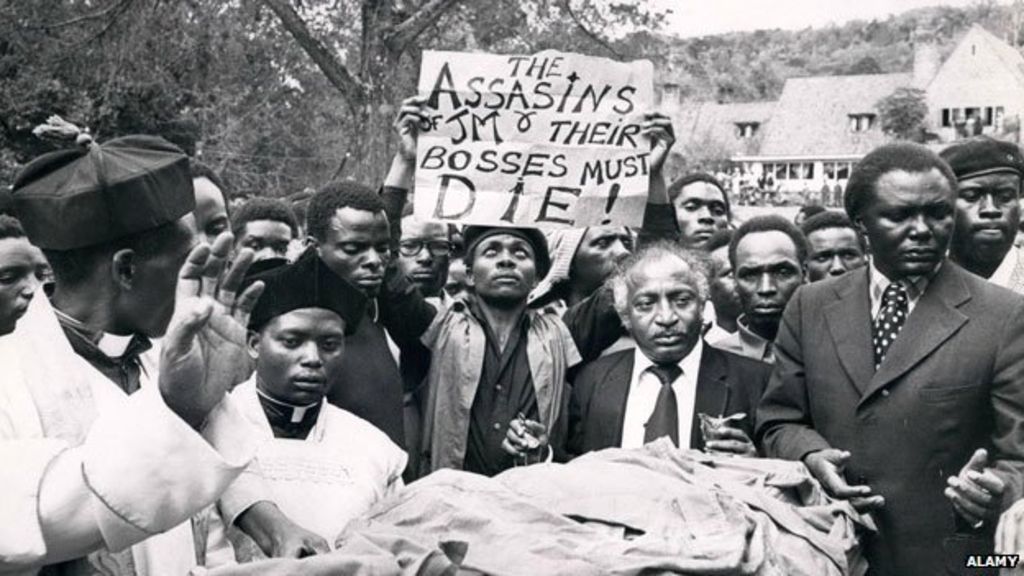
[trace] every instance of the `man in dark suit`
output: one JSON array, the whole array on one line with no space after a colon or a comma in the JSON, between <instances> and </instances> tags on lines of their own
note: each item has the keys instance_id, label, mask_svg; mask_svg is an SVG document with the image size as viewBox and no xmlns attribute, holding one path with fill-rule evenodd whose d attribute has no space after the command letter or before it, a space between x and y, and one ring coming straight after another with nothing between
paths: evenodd
<instances>
[{"instance_id":1,"label":"man in dark suit","mask_svg":"<svg viewBox=\"0 0 1024 576\"><path fill-rule=\"evenodd\" d=\"M859 231L867 237L873 257L870 266L800 288L788 305L776 341L776 366L758 412L757 439L768 457L802 460L829 493L873 514L879 532L864 542L872 575L963 574L967 556L992 552L992 530L1000 512L1021 495L1024 455L1024 299L968 273L945 257L954 229L956 180L948 165L923 146L901 143L878 148L859 162L848 184L844 207Z\"/></svg>"},{"instance_id":2,"label":"man in dark suit","mask_svg":"<svg viewBox=\"0 0 1024 576\"><path fill-rule=\"evenodd\" d=\"M769 365L707 346L701 341L704 304L708 296L708 257L665 242L656 243L632 256L612 282L616 308L638 347L607 355L583 367L575 378L569 406L569 430L566 451L569 457L610 447L637 447L665 435L679 446L756 456L752 440L754 412L771 370ZM717 418L732 417L706 429L706 444L699 413Z\"/></svg>"}]
</instances>

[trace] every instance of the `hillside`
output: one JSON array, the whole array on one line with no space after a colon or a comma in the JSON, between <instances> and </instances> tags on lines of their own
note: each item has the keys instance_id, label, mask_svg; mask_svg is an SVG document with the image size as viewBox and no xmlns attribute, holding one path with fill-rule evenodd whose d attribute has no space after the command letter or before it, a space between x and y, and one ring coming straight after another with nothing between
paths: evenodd
<instances>
[{"instance_id":1,"label":"hillside","mask_svg":"<svg viewBox=\"0 0 1024 576\"><path fill-rule=\"evenodd\" d=\"M775 29L682 39L670 36L668 29L657 35L641 33L624 38L620 43L630 55L652 59L657 69L677 84L684 99L739 102L777 98L786 78L800 76L881 73L909 71L912 65L914 38L930 37L939 47L944 58L960 36L975 22L1018 47L1024 42L1024 8L983 3L965 8L938 7L913 10L884 20L854 21L838 26L792 31Z\"/></svg>"}]
</instances>

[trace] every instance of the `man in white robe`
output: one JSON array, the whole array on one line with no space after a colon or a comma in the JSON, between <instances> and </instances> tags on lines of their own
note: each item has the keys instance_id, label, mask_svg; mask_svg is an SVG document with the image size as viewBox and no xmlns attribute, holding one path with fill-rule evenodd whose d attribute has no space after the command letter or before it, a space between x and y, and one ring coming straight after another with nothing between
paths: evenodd
<instances>
[{"instance_id":1,"label":"man in white robe","mask_svg":"<svg viewBox=\"0 0 1024 576\"><path fill-rule=\"evenodd\" d=\"M252 313L248 349L257 366L254 376L233 390L231 396L259 432L258 464L273 501L287 516L332 542L348 523L403 484L401 477L408 457L388 436L369 422L324 401L328 384L342 365L345 337L354 331L367 302L361 292L333 273L311 249L292 264L284 264L253 276L265 285L265 291Z\"/></svg>"},{"instance_id":2,"label":"man in white robe","mask_svg":"<svg viewBox=\"0 0 1024 576\"><path fill-rule=\"evenodd\" d=\"M261 287L255 285L238 296L238 283L252 256L241 255L227 274L223 274L232 239L227 233L212 246L195 246L194 201L186 156L163 139L138 136L115 139L101 146L82 135L79 149L51 153L32 162L18 175L13 192L14 205L30 241L42 248L54 267L56 282L52 303L40 293L14 332L0 340L0 535L0 573L152 575L181 574L202 560L204 547L192 535L206 533L202 515L192 524L184 522L225 496L228 513L255 521L265 516L270 503L258 502L261 489L250 480L227 490L251 461L256 442L246 421L225 395L244 363L244 326ZM258 536L289 527L258 522L265 531L251 530ZM150 342L166 333L162 347Z\"/></svg>"}]
</instances>

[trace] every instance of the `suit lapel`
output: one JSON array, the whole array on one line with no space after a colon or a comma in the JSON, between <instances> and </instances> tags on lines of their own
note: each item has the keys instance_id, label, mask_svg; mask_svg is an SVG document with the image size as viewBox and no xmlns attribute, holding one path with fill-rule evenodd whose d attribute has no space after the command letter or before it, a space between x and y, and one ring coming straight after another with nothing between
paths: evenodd
<instances>
[{"instance_id":1,"label":"suit lapel","mask_svg":"<svg viewBox=\"0 0 1024 576\"><path fill-rule=\"evenodd\" d=\"M700 362L695 400L694 412L691 419L690 448L703 449L704 443L698 414L702 413L718 417L723 416L728 403L730 391L727 381L727 368L723 353L712 347L705 344ZM748 419L754 416L748 415Z\"/></svg>"},{"instance_id":2,"label":"suit lapel","mask_svg":"<svg viewBox=\"0 0 1024 576\"><path fill-rule=\"evenodd\" d=\"M970 294L961 277L963 273L955 264L947 260L926 290L907 319L906 323L889 349L884 360L861 397L861 404L874 393L904 374L929 355L956 332L968 320L956 307L970 299Z\"/></svg>"},{"instance_id":3,"label":"suit lapel","mask_svg":"<svg viewBox=\"0 0 1024 576\"><path fill-rule=\"evenodd\" d=\"M859 392L863 393L868 387L874 372L874 365L871 329L871 311L868 290L868 272L866 266L843 277L850 277L850 281L835 286L838 300L825 307L825 319L842 367Z\"/></svg>"},{"instance_id":4,"label":"suit lapel","mask_svg":"<svg viewBox=\"0 0 1024 576\"><path fill-rule=\"evenodd\" d=\"M610 368L595 388L591 401L593 406L588 417L595 428L589 436L594 439L594 444L584 449L589 450L617 447L621 445L626 404L631 384L634 361L634 351L630 349L617 353L621 356Z\"/></svg>"}]
</instances>

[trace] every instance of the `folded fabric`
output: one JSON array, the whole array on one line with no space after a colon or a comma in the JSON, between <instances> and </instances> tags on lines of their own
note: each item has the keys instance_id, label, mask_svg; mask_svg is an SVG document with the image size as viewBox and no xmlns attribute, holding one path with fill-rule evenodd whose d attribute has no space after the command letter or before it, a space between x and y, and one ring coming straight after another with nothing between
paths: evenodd
<instances>
[{"instance_id":1,"label":"folded fabric","mask_svg":"<svg viewBox=\"0 0 1024 576\"><path fill-rule=\"evenodd\" d=\"M339 536L333 554L310 561L310 573L326 573L318 568L334 562L337 567L358 566L357 574L378 575L397 573L408 575L473 574L510 575L634 575L658 573L822 576L865 573L866 566L859 554L858 535L874 526L846 503L830 500L799 462L708 455L697 451L677 449L664 438L637 450L612 449L590 453L567 464L545 464L511 469L493 478L444 469L412 484L377 505ZM210 576L292 574L272 564L233 567L231 572L210 571Z\"/></svg>"}]
</instances>

